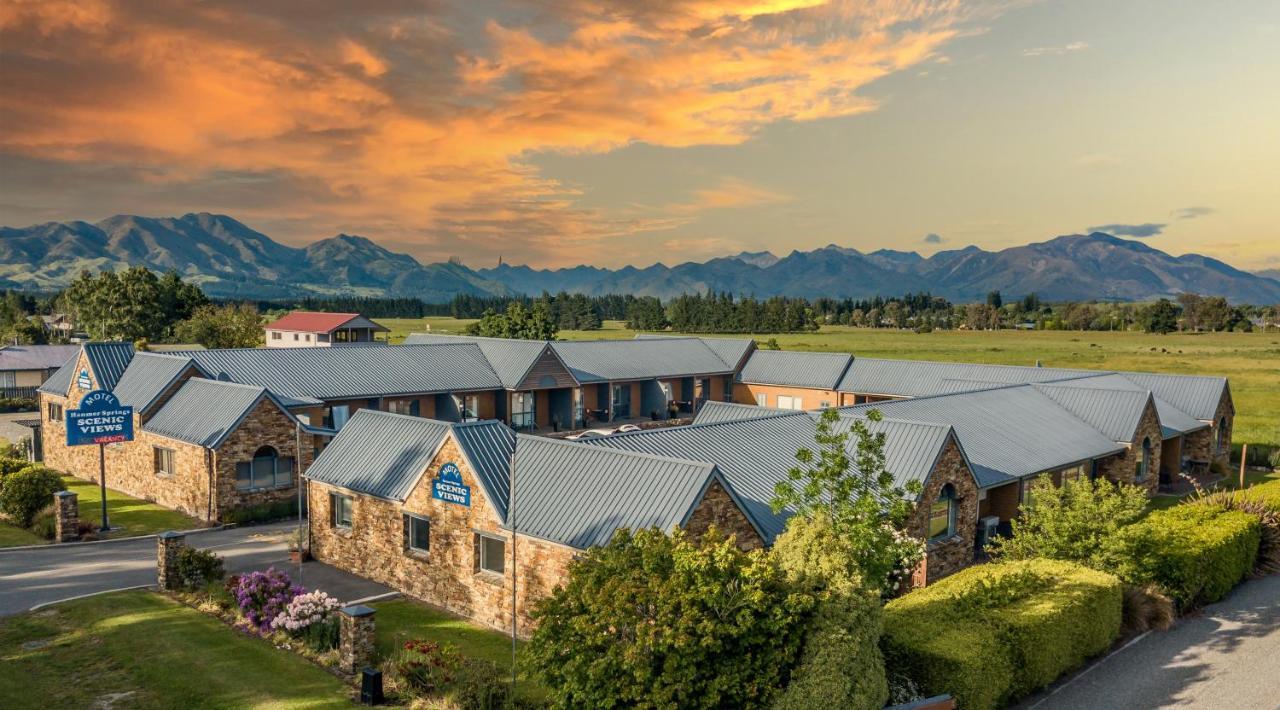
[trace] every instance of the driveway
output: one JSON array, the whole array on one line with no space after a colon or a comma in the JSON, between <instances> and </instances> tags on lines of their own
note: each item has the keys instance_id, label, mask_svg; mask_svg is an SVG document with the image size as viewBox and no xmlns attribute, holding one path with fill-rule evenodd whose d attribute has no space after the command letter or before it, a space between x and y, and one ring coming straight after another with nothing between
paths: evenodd
<instances>
[{"instance_id":1,"label":"driveway","mask_svg":"<svg viewBox=\"0 0 1280 710\"><path fill-rule=\"evenodd\" d=\"M1080 708L1116 708L1135 709L1173 707L1193 708L1280 709L1280 575L1274 575L1240 585L1226 600L1206 607L1200 615L1182 619L1170 631L1150 633L1050 690L1047 696L1026 701L1022 706L1039 710L1074 710Z\"/></svg>"},{"instance_id":2,"label":"driveway","mask_svg":"<svg viewBox=\"0 0 1280 710\"><path fill-rule=\"evenodd\" d=\"M128 540L86 544L52 545L33 549L0 551L0 616L24 612L35 606L95 592L156 584L156 541L154 536ZM223 557L228 573L242 572L274 566L286 569L294 580L309 589L323 589L343 602L390 592L389 588L317 562L308 562L300 569L288 561L286 538L297 523L284 522L191 534L186 541L196 547L213 550Z\"/></svg>"}]
</instances>

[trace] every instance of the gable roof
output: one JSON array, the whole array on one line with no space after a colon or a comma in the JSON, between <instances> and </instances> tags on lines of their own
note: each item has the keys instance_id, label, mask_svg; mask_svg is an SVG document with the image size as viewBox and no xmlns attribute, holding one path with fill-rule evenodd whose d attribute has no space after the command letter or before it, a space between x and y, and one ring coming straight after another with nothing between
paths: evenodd
<instances>
[{"instance_id":1,"label":"gable roof","mask_svg":"<svg viewBox=\"0 0 1280 710\"><path fill-rule=\"evenodd\" d=\"M200 378L192 378L187 380L169 400L141 427L146 431L169 438L209 448L217 448L235 429L260 401L272 398L265 388Z\"/></svg>"},{"instance_id":2,"label":"gable roof","mask_svg":"<svg viewBox=\"0 0 1280 710\"><path fill-rule=\"evenodd\" d=\"M1158 373L1122 372L1118 373L1142 387L1151 391L1157 396L1198 420L1210 421L1214 420L1219 402L1228 387L1226 378L1220 377L1164 374Z\"/></svg>"},{"instance_id":3,"label":"gable roof","mask_svg":"<svg viewBox=\"0 0 1280 710\"><path fill-rule=\"evenodd\" d=\"M1034 384L1033 387L1112 440L1119 442L1132 442L1137 427L1149 403L1153 405L1153 398L1150 392L1138 390L1095 389L1070 386L1072 380L1055 384Z\"/></svg>"},{"instance_id":4,"label":"gable roof","mask_svg":"<svg viewBox=\"0 0 1280 710\"><path fill-rule=\"evenodd\" d=\"M1097 370L1082 370L1004 365L867 358L855 358L838 385L838 389L843 392L911 397L930 396L946 391L954 391L955 384L944 385L945 380L971 381L989 383L1017 384L1058 380L1073 377L1097 374Z\"/></svg>"},{"instance_id":5,"label":"gable roof","mask_svg":"<svg viewBox=\"0 0 1280 710\"><path fill-rule=\"evenodd\" d=\"M451 432L486 491L488 499L500 520L507 520L508 510L510 472L512 457L516 444L515 431L496 419L450 424Z\"/></svg>"},{"instance_id":6,"label":"gable roof","mask_svg":"<svg viewBox=\"0 0 1280 710\"><path fill-rule=\"evenodd\" d=\"M685 523L711 483L718 480L736 500L734 488L718 474L714 464L622 450L613 450L521 434L515 450L515 487L513 517L518 532L581 548L606 544L621 526L633 529L653 527L668 531Z\"/></svg>"},{"instance_id":7,"label":"gable roof","mask_svg":"<svg viewBox=\"0 0 1280 710\"><path fill-rule=\"evenodd\" d=\"M192 359L209 377L265 387L280 396L302 400L319 400L368 398L406 394L439 393L503 388L503 384L478 347L472 343L338 348L254 348L190 351L176 353Z\"/></svg>"},{"instance_id":8,"label":"gable roof","mask_svg":"<svg viewBox=\"0 0 1280 710\"><path fill-rule=\"evenodd\" d=\"M19 370L45 370L59 368L79 353L79 345L6 345L0 347L0 371Z\"/></svg>"},{"instance_id":9,"label":"gable roof","mask_svg":"<svg viewBox=\"0 0 1280 710\"><path fill-rule=\"evenodd\" d=\"M552 341L551 346L580 383L683 377L698 375L731 374L734 370L699 338L665 338L655 339L576 341Z\"/></svg>"},{"instance_id":10,"label":"gable roof","mask_svg":"<svg viewBox=\"0 0 1280 710\"><path fill-rule=\"evenodd\" d=\"M1002 388L873 403L840 408L855 413L877 408L885 417L950 425L968 456L980 488L992 487L1045 471L1067 466L1123 451L1124 447L1110 439L1047 396L1029 385L1011 385Z\"/></svg>"},{"instance_id":11,"label":"gable roof","mask_svg":"<svg viewBox=\"0 0 1280 710\"><path fill-rule=\"evenodd\" d=\"M294 311L265 326L266 329L323 333L329 333L341 327L350 327L371 328L386 333L388 329L368 319L357 313L341 313Z\"/></svg>"},{"instance_id":12,"label":"gable roof","mask_svg":"<svg viewBox=\"0 0 1280 710\"><path fill-rule=\"evenodd\" d=\"M794 414L795 410L783 409L753 405L723 402L712 400L705 402L699 407L692 424L710 424L728 421L736 421L774 416L781 414Z\"/></svg>"},{"instance_id":13,"label":"gable roof","mask_svg":"<svg viewBox=\"0 0 1280 710\"><path fill-rule=\"evenodd\" d=\"M728 368L735 370L740 369L745 362L747 357L757 348L754 340L749 338L700 337L696 338L718 355ZM689 336L655 333L637 333L635 339L681 339Z\"/></svg>"},{"instance_id":14,"label":"gable roof","mask_svg":"<svg viewBox=\"0 0 1280 710\"><path fill-rule=\"evenodd\" d=\"M137 413L142 413L189 367L193 366L193 361L186 357L147 353L138 353L131 361L113 390L120 404L133 407Z\"/></svg>"},{"instance_id":15,"label":"gable roof","mask_svg":"<svg viewBox=\"0 0 1280 710\"><path fill-rule=\"evenodd\" d=\"M751 354L737 379L743 383L778 385L835 390L853 359L848 353L757 350Z\"/></svg>"},{"instance_id":16,"label":"gable roof","mask_svg":"<svg viewBox=\"0 0 1280 710\"><path fill-rule=\"evenodd\" d=\"M134 347L132 343L120 342L89 342L82 346L90 367L95 377L99 389L113 390L134 355Z\"/></svg>"},{"instance_id":17,"label":"gable roof","mask_svg":"<svg viewBox=\"0 0 1280 710\"><path fill-rule=\"evenodd\" d=\"M449 423L437 420L366 409L361 409L354 414L306 471L305 476L310 479L382 498L399 501L405 500L438 451L449 429Z\"/></svg>"},{"instance_id":18,"label":"gable roof","mask_svg":"<svg viewBox=\"0 0 1280 710\"><path fill-rule=\"evenodd\" d=\"M1209 425L1193 417L1152 392L1153 398L1161 425L1164 439L1207 428ZM1109 390L1127 390L1145 392L1149 391L1122 373L1097 373L1090 376L1059 381L1055 384L1078 388Z\"/></svg>"},{"instance_id":19,"label":"gable roof","mask_svg":"<svg viewBox=\"0 0 1280 710\"><path fill-rule=\"evenodd\" d=\"M471 343L478 346L493 369L507 389L514 389L520 386L530 371L546 351L550 352L559 361L559 357L547 341L528 340L452 335L441 335L426 333L412 333L405 340L406 345L452 343Z\"/></svg>"},{"instance_id":20,"label":"gable roof","mask_svg":"<svg viewBox=\"0 0 1280 710\"><path fill-rule=\"evenodd\" d=\"M69 391L79 357L79 352L77 348L77 353L69 359L37 388L38 392L53 394L65 397Z\"/></svg>"}]
</instances>

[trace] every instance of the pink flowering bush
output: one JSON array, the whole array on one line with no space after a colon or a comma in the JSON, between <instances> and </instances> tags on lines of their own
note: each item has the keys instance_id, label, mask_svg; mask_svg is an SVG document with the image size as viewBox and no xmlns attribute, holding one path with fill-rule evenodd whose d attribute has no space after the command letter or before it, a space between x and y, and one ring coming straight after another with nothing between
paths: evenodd
<instances>
[{"instance_id":1,"label":"pink flowering bush","mask_svg":"<svg viewBox=\"0 0 1280 710\"><path fill-rule=\"evenodd\" d=\"M296 596L288 603L285 609L271 621L271 628L301 639L318 651L329 650L337 645L339 632L338 619L332 613L339 608L340 603L325 592L318 590Z\"/></svg>"},{"instance_id":2,"label":"pink flowering bush","mask_svg":"<svg viewBox=\"0 0 1280 710\"><path fill-rule=\"evenodd\" d=\"M265 572L257 571L231 578L228 584L228 588L241 612L249 623L264 633L271 631L273 622L287 607L294 598L304 593L304 589L292 583L288 574L269 567Z\"/></svg>"}]
</instances>

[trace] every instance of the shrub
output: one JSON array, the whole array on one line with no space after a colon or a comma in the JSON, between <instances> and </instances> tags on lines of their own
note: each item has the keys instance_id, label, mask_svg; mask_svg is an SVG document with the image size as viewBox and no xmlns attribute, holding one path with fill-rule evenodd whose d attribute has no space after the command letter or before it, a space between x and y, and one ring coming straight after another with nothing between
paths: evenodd
<instances>
[{"instance_id":1,"label":"shrub","mask_svg":"<svg viewBox=\"0 0 1280 710\"><path fill-rule=\"evenodd\" d=\"M1123 529L1113 555L1113 569L1124 581L1135 585L1155 583L1183 610L1219 600L1253 569L1260 541L1261 526L1257 518L1247 513L1204 505L1180 505L1169 509L1153 512L1142 521Z\"/></svg>"},{"instance_id":2,"label":"shrub","mask_svg":"<svg viewBox=\"0 0 1280 710\"><path fill-rule=\"evenodd\" d=\"M1145 492L1136 486L1120 485L1104 480L1095 481L1084 478L1066 482L1060 487L1054 486L1046 476L1033 483L1033 499L1023 506L1022 515L1012 521L1013 536L994 540L991 545L992 555L1011 560L1041 558L1074 561L1097 568L1105 568L1104 557L1117 538L1119 530L1141 518L1148 504Z\"/></svg>"},{"instance_id":3,"label":"shrub","mask_svg":"<svg viewBox=\"0 0 1280 710\"><path fill-rule=\"evenodd\" d=\"M504 676L495 663L473 658L465 658L462 662L453 694L453 700L460 710L504 710L512 705L510 679Z\"/></svg>"},{"instance_id":4,"label":"shrub","mask_svg":"<svg viewBox=\"0 0 1280 710\"><path fill-rule=\"evenodd\" d=\"M51 503L53 494L66 488L57 472L39 465L30 465L6 477L4 487L0 494L0 510L21 528L30 526L36 513Z\"/></svg>"},{"instance_id":5,"label":"shrub","mask_svg":"<svg viewBox=\"0 0 1280 710\"><path fill-rule=\"evenodd\" d=\"M971 567L926 588L916 590L888 603L885 608L885 633L882 640L887 666L909 678L926 695L952 693L962 708L996 708L1045 685L1108 648L1120 631L1123 587L1116 577L1069 562L1046 560L1026 560Z\"/></svg>"},{"instance_id":6,"label":"shrub","mask_svg":"<svg viewBox=\"0 0 1280 710\"><path fill-rule=\"evenodd\" d=\"M184 545L178 550L174 565L174 570L179 586L188 589L202 589L221 581L225 575L223 560L213 552Z\"/></svg>"},{"instance_id":7,"label":"shrub","mask_svg":"<svg viewBox=\"0 0 1280 710\"><path fill-rule=\"evenodd\" d=\"M249 623L261 631L269 631L271 622L285 610L292 599L304 592L302 588L292 584L287 574L272 567L265 571L255 571L245 575L231 578L228 582L228 588L235 599L238 607Z\"/></svg>"},{"instance_id":8,"label":"shrub","mask_svg":"<svg viewBox=\"0 0 1280 710\"><path fill-rule=\"evenodd\" d=\"M316 651L326 651L338 645L340 631L337 618L333 614L341 605L336 599L324 592L317 590L312 592L300 594L291 599L283 611L271 620L271 628L302 639Z\"/></svg>"},{"instance_id":9,"label":"shrub","mask_svg":"<svg viewBox=\"0 0 1280 710\"><path fill-rule=\"evenodd\" d=\"M1241 491L1212 493L1197 499L1193 502L1198 505L1206 505L1225 510L1236 510L1252 515L1258 519L1261 527L1258 553L1254 570L1260 574L1269 574L1280 573L1280 481L1272 481L1267 483L1256 485Z\"/></svg>"},{"instance_id":10,"label":"shrub","mask_svg":"<svg viewBox=\"0 0 1280 710\"><path fill-rule=\"evenodd\" d=\"M16 455L0 454L0 492L3 492L4 483L8 476L33 465L29 461ZM11 448L13 445L7 445Z\"/></svg>"},{"instance_id":11,"label":"shrub","mask_svg":"<svg viewBox=\"0 0 1280 710\"><path fill-rule=\"evenodd\" d=\"M48 540L52 540L56 533L56 508L54 504L50 503L38 511L33 518L30 528L31 532L38 536Z\"/></svg>"},{"instance_id":12,"label":"shrub","mask_svg":"<svg viewBox=\"0 0 1280 710\"><path fill-rule=\"evenodd\" d=\"M297 513L297 503L290 500L284 500L233 509L228 511L222 515L222 522L230 524L263 523L294 517Z\"/></svg>"},{"instance_id":13,"label":"shrub","mask_svg":"<svg viewBox=\"0 0 1280 710\"><path fill-rule=\"evenodd\" d=\"M418 696L439 693L455 681L462 661L454 645L420 640L411 640L404 643L393 661L393 667L398 683L413 696Z\"/></svg>"},{"instance_id":14,"label":"shrub","mask_svg":"<svg viewBox=\"0 0 1280 710\"><path fill-rule=\"evenodd\" d=\"M679 530L669 536L658 529L631 531L620 529L606 546L593 548L571 565L564 584L538 603L533 615L538 624L527 646L531 665L560 707L612 707L634 705L694 707L751 707L763 705L797 658L802 640L801 623L813 606L812 596L796 592L770 555L763 551L743 552L731 542L709 533L696 545Z\"/></svg>"},{"instance_id":15,"label":"shrub","mask_svg":"<svg viewBox=\"0 0 1280 710\"><path fill-rule=\"evenodd\" d=\"M1136 635L1152 629L1164 630L1170 627L1175 617L1173 601L1152 584L1142 586L1125 586L1123 600L1122 629L1126 635Z\"/></svg>"}]
</instances>

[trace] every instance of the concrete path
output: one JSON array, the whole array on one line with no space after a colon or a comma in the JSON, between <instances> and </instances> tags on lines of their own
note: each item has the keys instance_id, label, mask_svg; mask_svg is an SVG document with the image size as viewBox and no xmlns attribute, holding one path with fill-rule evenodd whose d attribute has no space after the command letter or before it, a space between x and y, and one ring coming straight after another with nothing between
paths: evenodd
<instances>
[{"instance_id":1,"label":"concrete path","mask_svg":"<svg viewBox=\"0 0 1280 710\"><path fill-rule=\"evenodd\" d=\"M112 542L61 546L51 545L33 549L0 551L0 616L24 612L34 606L101 591L155 584L156 540L152 537ZM286 540L296 523L284 522L191 534L186 541L196 547L213 550L224 558L227 571L231 573L265 569L270 566L286 569L294 580L308 589L323 589L343 602L389 592L389 588L317 562L306 563L299 574L298 566L289 563Z\"/></svg>"},{"instance_id":2,"label":"concrete path","mask_svg":"<svg viewBox=\"0 0 1280 710\"><path fill-rule=\"evenodd\" d=\"M1241 584L1227 599L1205 608L1200 615L1186 618L1166 632L1153 632L1049 690L1047 695L1024 702L1021 707L1048 710L1104 709L1187 708L1250 710L1275 710L1280 707L1280 575L1275 575Z\"/></svg>"}]
</instances>

